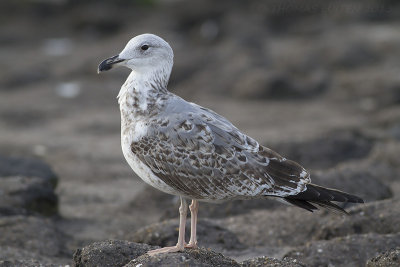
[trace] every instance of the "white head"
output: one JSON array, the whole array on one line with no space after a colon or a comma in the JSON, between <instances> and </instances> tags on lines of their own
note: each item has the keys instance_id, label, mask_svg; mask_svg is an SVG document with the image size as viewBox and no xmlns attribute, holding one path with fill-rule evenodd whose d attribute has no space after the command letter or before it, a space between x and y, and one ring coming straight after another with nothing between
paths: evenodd
<instances>
[{"instance_id":1,"label":"white head","mask_svg":"<svg viewBox=\"0 0 400 267\"><path fill-rule=\"evenodd\" d=\"M142 75L151 79L160 80L159 82L167 83L173 66L173 51L169 44L161 38L152 34L143 34L135 37L130 40L122 51L117 55L102 61L98 67L98 73L109 70L115 66L124 66L129 68L138 75Z\"/></svg>"}]
</instances>

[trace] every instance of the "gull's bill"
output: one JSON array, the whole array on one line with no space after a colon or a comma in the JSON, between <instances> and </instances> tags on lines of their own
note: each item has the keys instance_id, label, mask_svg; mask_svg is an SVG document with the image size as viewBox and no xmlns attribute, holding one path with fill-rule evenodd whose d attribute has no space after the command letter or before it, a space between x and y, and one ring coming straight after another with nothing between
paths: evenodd
<instances>
[{"instance_id":1,"label":"gull's bill","mask_svg":"<svg viewBox=\"0 0 400 267\"><path fill-rule=\"evenodd\" d=\"M105 71L110 70L115 64L123 62L126 59L123 59L119 58L119 55L114 55L116 56L111 57L107 59L106 59L99 64L97 72L99 73Z\"/></svg>"}]
</instances>

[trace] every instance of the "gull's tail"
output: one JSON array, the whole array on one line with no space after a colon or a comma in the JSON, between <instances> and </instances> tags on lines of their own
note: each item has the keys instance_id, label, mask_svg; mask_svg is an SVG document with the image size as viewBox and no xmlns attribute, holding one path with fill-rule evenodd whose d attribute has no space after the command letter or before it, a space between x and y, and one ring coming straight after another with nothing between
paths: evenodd
<instances>
[{"instance_id":1,"label":"gull's tail","mask_svg":"<svg viewBox=\"0 0 400 267\"><path fill-rule=\"evenodd\" d=\"M364 203L363 199L353 195L333 189L326 188L312 184L308 184L305 190L296 195L285 197L284 199L291 204L302 208L307 210L311 212L318 209L315 205L335 211L338 211L342 213L347 214L345 210L339 206L330 201L343 202Z\"/></svg>"}]
</instances>

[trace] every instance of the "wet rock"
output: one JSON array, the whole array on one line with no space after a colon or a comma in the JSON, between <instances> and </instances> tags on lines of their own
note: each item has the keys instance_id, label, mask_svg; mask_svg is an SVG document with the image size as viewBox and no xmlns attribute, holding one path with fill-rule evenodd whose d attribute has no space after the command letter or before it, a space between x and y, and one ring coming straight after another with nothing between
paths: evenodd
<instances>
[{"instance_id":1,"label":"wet rock","mask_svg":"<svg viewBox=\"0 0 400 267\"><path fill-rule=\"evenodd\" d=\"M341 162L346 162L350 160L364 158L368 155L373 145L373 141L357 132L351 131L336 131L311 141L303 142L283 143L272 146L266 146L272 148L273 150L281 152L280 154L290 159L298 162L302 165L309 169L320 169L332 167Z\"/></svg>"},{"instance_id":2,"label":"wet rock","mask_svg":"<svg viewBox=\"0 0 400 267\"><path fill-rule=\"evenodd\" d=\"M375 256L377 252L385 251L389 249L400 245L400 234L381 235L377 234L366 234L364 235L354 235L336 238L331 240L316 241L307 244L286 254L287 257L290 257L302 262L308 266L364 266L368 259Z\"/></svg>"},{"instance_id":3,"label":"wet rock","mask_svg":"<svg viewBox=\"0 0 400 267\"><path fill-rule=\"evenodd\" d=\"M126 241L116 240L110 240L108 241L96 242L85 247L81 249L76 250L73 256L74 266L79 267L88 267L95 266L114 267L123 266L128 263L132 260L144 254L148 251L156 248L150 246L146 244L140 244Z\"/></svg>"},{"instance_id":4,"label":"wet rock","mask_svg":"<svg viewBox=\"0 0 400 267\"><path fill-rule=\"evenodd\" d=\"M287 257L281 260L270 258L263 256L264 257L260 257L253 259L248 260L241 262L241 264L240 265L244 267L303 267L307 266L295 259L287 258Z\"/></svg>"},{"instance_id":5,"label":"wet rock","mask_svg":"<svg viewBox=\"0 0 400 267\"><path fill-rule=\"evenodd\" d=\"M199 246L213 249L219 251L237 249L241 249L245 247L238 239L234 233L209 220L202 219L198 221L197 228L197 233ZM133 235L130 239L135 242L148 244L162 247L175 245L178 239L178 226L179 228L178 218L151 225L141 229L135 233ZM190 220L188 220L186 225L185 240L189 241L190 235Z\"/></svg>"},{"instance_id":6,"label":"wet rock","mask_svg":"<svg viewBox=\"0 0 400 267\"><path fill-rule=\"evenodd\" d=\"M36 258L40 260L40 258L34 255L40 255L47 258L56 257L64 257L67 253L64 244L67 237L59 231L55 226L51 219L32 216L22 216L18 215L14 216L0 217L0 255L4 253L6 254L8 260L16 260ZM13 251L17 254L11 253Z\"/></svg>"},{"instance_id":7,"label":"wet rock","mask_svg":"<svg viewBox=\"0 0 400 267\"><path fill-rule=\"evenodd\" d=\"M334 237L340 237L348 235L357 234L373 233L384 234L396 233L400 232L400 199L391 199L383 201L374 202L364 205L359 205L349 210L350 216L336 217L324 219L314 236L315 239L330 239Z\"/></svg>"},{"instance_id":8,"label":"wet rock","mask_svg":"<svg viewBox=\"0 0 400 267\"><path fill-rule=\"evenodd\" d=\"M400 247L396 247L398 248L389 249L391 250L384 252L377 256L373 258L368 260L366 266L369 267L395 267L400 266Z\"/></svg>"},{"instance_id":9,"label":"wet rock","mask_svg":"<svg viewBox=\"0 0 400 267\"><path fill-rule=\"evenodd\" d=\"M133 260L126 265L126 267L146 266L150 267L167 266L197 266L195 267L210 266L208 267L217 266L225 267L234 266L240 266L237 262L232 259L225 257L221 254L205 249L187 249L183 252L175 253L160 254L155 256L150 257L147 255L143 255Z\"/></svg>"}]
</instances>

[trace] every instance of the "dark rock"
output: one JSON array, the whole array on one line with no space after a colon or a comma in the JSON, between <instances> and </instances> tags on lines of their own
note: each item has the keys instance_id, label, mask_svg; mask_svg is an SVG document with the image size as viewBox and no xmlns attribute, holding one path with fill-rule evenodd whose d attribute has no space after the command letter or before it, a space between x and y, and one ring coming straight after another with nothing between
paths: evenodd
<instances>
[{"instance_id":1,"label":"dark rock","mask_svg":"<svg viewBox=\"0 0 400 267\"><path fill-rule=\"evenodd\" d=\"M399 155L400 151L400 142L394 141L388 141L390 142L381 143L374 149L374 153L371 153L370 161L371 163L370 171L376 175L376 176L381 178L384 182L392 183L398 181L398 177L400 176L400 159Z\"/></svg>"},{"instance_id":2,"label":"dark rock","mask_svg":"<svg viewBox=\"0 0 400 267\"><path fill-rule=\"evenodd\" d=\"M373 172L369 169L357 166L339 166L338 168L334 168L326 171L318 171L312 172L311 177L312 183L313 183L330 188L341 190L360 197L367 202L385 199L392 197L391 189L384 183L380 173Z\"/></svg>"},{"instance_id":3,"label":"dark rock","mask_svg":"<svg viewBox=\"0 0 400 267\"><path fill-rule=\"evenodd\" d=\"M43 127L49 120L51 118L48 113L38 110L34 110L26 111L16 109L18 110L13 110L5 111L0 114L0 118L7 126L16 130L22 129L26 129L28 127Z\"/></svg>"},{"instance_id":4,"label":"dark rock","mask_svg":"<svg viewBox=\"0 0 400 267\"><path fill-rule=\"evenodd\" d=\"M197 228L197 233L198 241L200 246L210 248L219 251L225 250L240 249L244 248L234 233L209 220L204 220L202 219L198 221ZM163 247L176 245L178 238L178 226L179 228L178 217L174 220L169 220L145 227L133 234L131 240L135 242L148 244ZM186 225L185 240L189 241L190 235L190 219L188 219Z\"/></svg>"},{"instance_id":5,"label":"dark rock","mask_svg":"<svg viewBox=\"0 0 400 267\"><path fill-rule=\"evenodd\" d=\"M348 69L352 68L352 69L366 65L372 64L376 64L379 59L380 61L380 55L374 51L364 43L352 43L349 47L345 47L340 53L333 61L333 66L340 68Z\"/></svg>"},{"instance_id":6,"label":"dark rock","mask_svg":"<svg viewBox=\"0 0 400 267\"><path fill-rule=\"evenodd\" d=\"M0 177L15 176L28 176L39 177L49 181L53 185L54 189L56 187L58 178L49 165L40 160L31 158L23 158L11 157L0 155Z\"/></svg>"},{"instance_id":7,"label":"dark rock","mask_svg":"<svg viewBox=\"0 0 400 267\"><path fill-rule=\"evenodd\" d=\"M49 267L53 267L69 265L71 261L71 254L65 255L62 257L47 256L41 255L38 251L34 252L27 250L23 248L19 248L11 247L6 245L4 246L0 245L0 267L11 266L37 267L38 266Z\"/></svg>"},{"instance_id":8,"label":"dark rock","mask_svg":"<svg viewBox=\"0 0 400 267\"><path fill-rule=\"evenodd\" d=\"M356 234L374 233L383 234L397 233L400 232L400 199L391 199L383 201L374 202L364 205L360 205L349 210L350 216L338 217L324 219L320 226L314 235L314 239L330 239L334 237L342 237L347 235Z\"/></svg>"},{"instance_id":9,"label":"dark rock","mask_svg":"<svg viewBox=\"0 0 400 267\"><path fill-rule=\"evenodd\" d=\"M0 214L5 215L36 213L44 215L54 215L58 213L58 198L54 191L54 185L48 180L38 177L9 176L7 177L0 177Z\"/></svg>"},{"instance_id":10,"label":"dark rock","mask_svg":"<svg viewBox=\"0 0 400 267\"><path fill-rule=\"evenodd\" d=\"M45 163L37 159L8 157L0 155L0 214L7 215L17 214L38 213L44 215L54 215L58 213L58 198L54 191L57 184L57 177L50 167Z\"/></svg>"},{"instance_id":11,"label":"dark rock","mask_svg":"<svg viewBox=\"0 0 400 267\"><path fill-rule=\"evenodd\" d=\"M367 156L373 146L373 142L368 138L355 131L335 131L314 140L300 143L299 142L287 143L283 143L271 146L266 146L280 152L280 154L290 159L298 162L302 165L309 169L317 169L333 167L334 166L341 162L346 162L350 160L363 158Z\"/></svg>"},{"instance_id":12,"label":"dark rock","mask_svg":"<svg viewBox=\"0 0 400 267\"><path fill-rule=\"evenodd\" d=\"M264 257L260 257L253 259L247 260L240 263L241 266L246 267L304 267L307 266L301 263L296 259L287 258L287 257L281 260L276 259L274 258L270 258L263 256Z\"/></svg>"},{"instance_id":13,"label":"dark rock","mask_svg":"<svg viewBox=\"0 0 400 267\"><path fill-rule=\"evenodd\" d=\"M400 234L381 235L377 234L366 234L364 235L354 235L336 238L331 240L316 241L307 244L286 254L286 256L296 259L304 263L308 266L364 266L368 259L375 256L377 252L385 251L389 249L400 245Z\"/></svg>"},{"instance_id":14,"label":"dark rock","mask_svg":"<svg viewBox=\"0 0 400 267\"><path fill-rule=\"evenodd\" d=\"M126 241L116 240L111 240L107 241L97 242L80 249L76 250L73 256L74 266L79 267L102 266L106 267L110 266L114 267L123 266L132 260L144 254L148 251L156 248L150 246L146 244L140 244Z\"/></svg>"},{"instance_id":15,"label":"dark rock","mask_svg":"<svg viewBox=\"0 0 400 267\"><path fill-rule=\"evenodd\" d=\"M218 223L227 227L230 231L234 232L242 243L249 247L258 246L277 247L302 245L312 240L331 239L338 237L342 237L353 234L366 234L370 233L385 234L392 234L400 232L400 213L399 200L395 199L390 199L373 203L367 204L361 204L348 210L350 216L342 216L325 210L312 213L293 207L289 207L268 211L253 211L247 214L230 217L219 220Z\"/></svg>"},{"instance_id":16,"label":"dark rock","mask_svg":"<svg viewBox=\"0 0 400 267\"><path fill-rule=\"evenodd\" d=\"M368 260L366 266L369 267L396 267L400 266L400 247L396 247L398 248L389 249L391 250L384 252L377 256L373 258Z\"/></svg>"},{"instance_id":17,"label":"dark rock","mask_svg":"<svg viewBox=\"0 0 400 267\"><path fill-rule=\"evenodd\" d=\"M376 207L372 204L362 213L364 205L360 205L349 210L350 216L345 217L339 214L333 213L323 209L313 213L294 207L288 206L273 210L263 210L253 211L247 214L233 216L218 220L218 223L226 226L226 228L233 232L243 244L250 247L259 246L266 247L270 253L277 253L269 248L295 246L302 245L311 240L332 238L354 233L367 233L371 232L388 233L395 233L399 230L397 226L390 225L391 223L396 224L398 220L395 216L399 213L393 210L397 208L397 204L395 204L385 212L378 212L379 208L387 208L391 206L392 200L387 200L387 204ZM377 225L377 229L374 229L374 225ZM365 226L358 225L365 223ZM380 216L381 219L375 219Z\"/></svg>"},{"instance_id":18,"label":"dark rock","mask_svg":"<svg viewBox=\"0 0 400 267\"><path fill-rule=\"evenodd\" d=\"M60 265L48 263L44 263L40 261L33 259L29 260L0 260L0 267L14 267L18 266L31 267L38 267L36 266L45 267L55 267L60 266Z\"/></svg>"},{"instance_id":19,"label":"dark rock","mask_svg":"<svg viewBox=\"0 0 400 267\"><path fill-rule=\"evenodd\" d=\"M161 214L166 213L165 210L170 215L164 218L177 218L179 215L178 210L180 201L178 197L165 193L150 186L145 185L144 189L137 194L134 199L130 203L127 209L141 211L141 213L147 216L157 216L156 220L159 219Z\"/></svg>"},{"instance_id":20,"label":"dark rock","mask_svg":"<svg viewBox=\"0 0 400 267\"><path fill-rule=\"evenodd\" d=\"M11 91L17 89L21 89L25 88L30 85L41 82L47 78L49 77L50 72L46 67L42 66L36 66L36 68L29 68L29 70L24 70L14 74L9 77L4 81L0 84L2 85L0 88L3 90Z\"/></svg>"},{"instance_id":21,"label":"dark rock","mask_svg":"<svg viewBox=\"0 0 400 267\"><path fill-rule=\"evenodd\" d=\"M285 99L297 99L314 97L322 94L328 88L329 82L328 76L325 74L320 72L310 73L299 73L297 74L292 72L288 73L284 72L272 72L265 69L252 69L244 73L242 77L239 77L233 89L232 88L234 96L241 98L258 99L276 99L280 100Z\"/></svg>"},{"instance_id":22,"label":"dark rock","mask_svg":"<svg viewBox=\"0 0 400 267\"><path fill-rule=\"evenodd\" d=\"M160 254L155 256L150 257L147 255L143 255L133 260L126 265L126 267L147 266L147 267L170 266L194 266L198 267L207 266L219 266L221 267L240 266L237 262L232 259L224 257L222 254L214 252L210 250L204 249L187 249L183 252L175 253Z\"/></svg>"},{"instance_id":23,"label":"dark rock","mask_svg":"<svg viewBox=\"0 0 400 267\"><path fill-rule=\"evenodd\" d=\"M304 244L313 234L319 226L321 220L324 213L319 212L311 213L295 207L286 206L275 210L263 210L253 211L247 214L224 218L218 221L221 225L225 225L229 230L236 234L239 240L248 247L261 246L272 247L295 246Z\"/></svg>"},{"instance_id":24,"label":"dark rock","mask_svg":"<svg viewBox=\"0 0 400 267\"><path fill-rule=\"evenodd\" d=\"M67 237L59 231L55 226L51 219L32 216L21 216L16 216L0 217L0 247L7 247L25 251L23 254L17 253L15 260L21 260L21 255L25 255L26 260L31 258L30 253L37 254L46 257L61 257L67 254L64 244ZM6 249L0 249L1 253L6 253ZM8 255L7 259L10 260L12 255Z\"/></svg>"}]
</instances>

